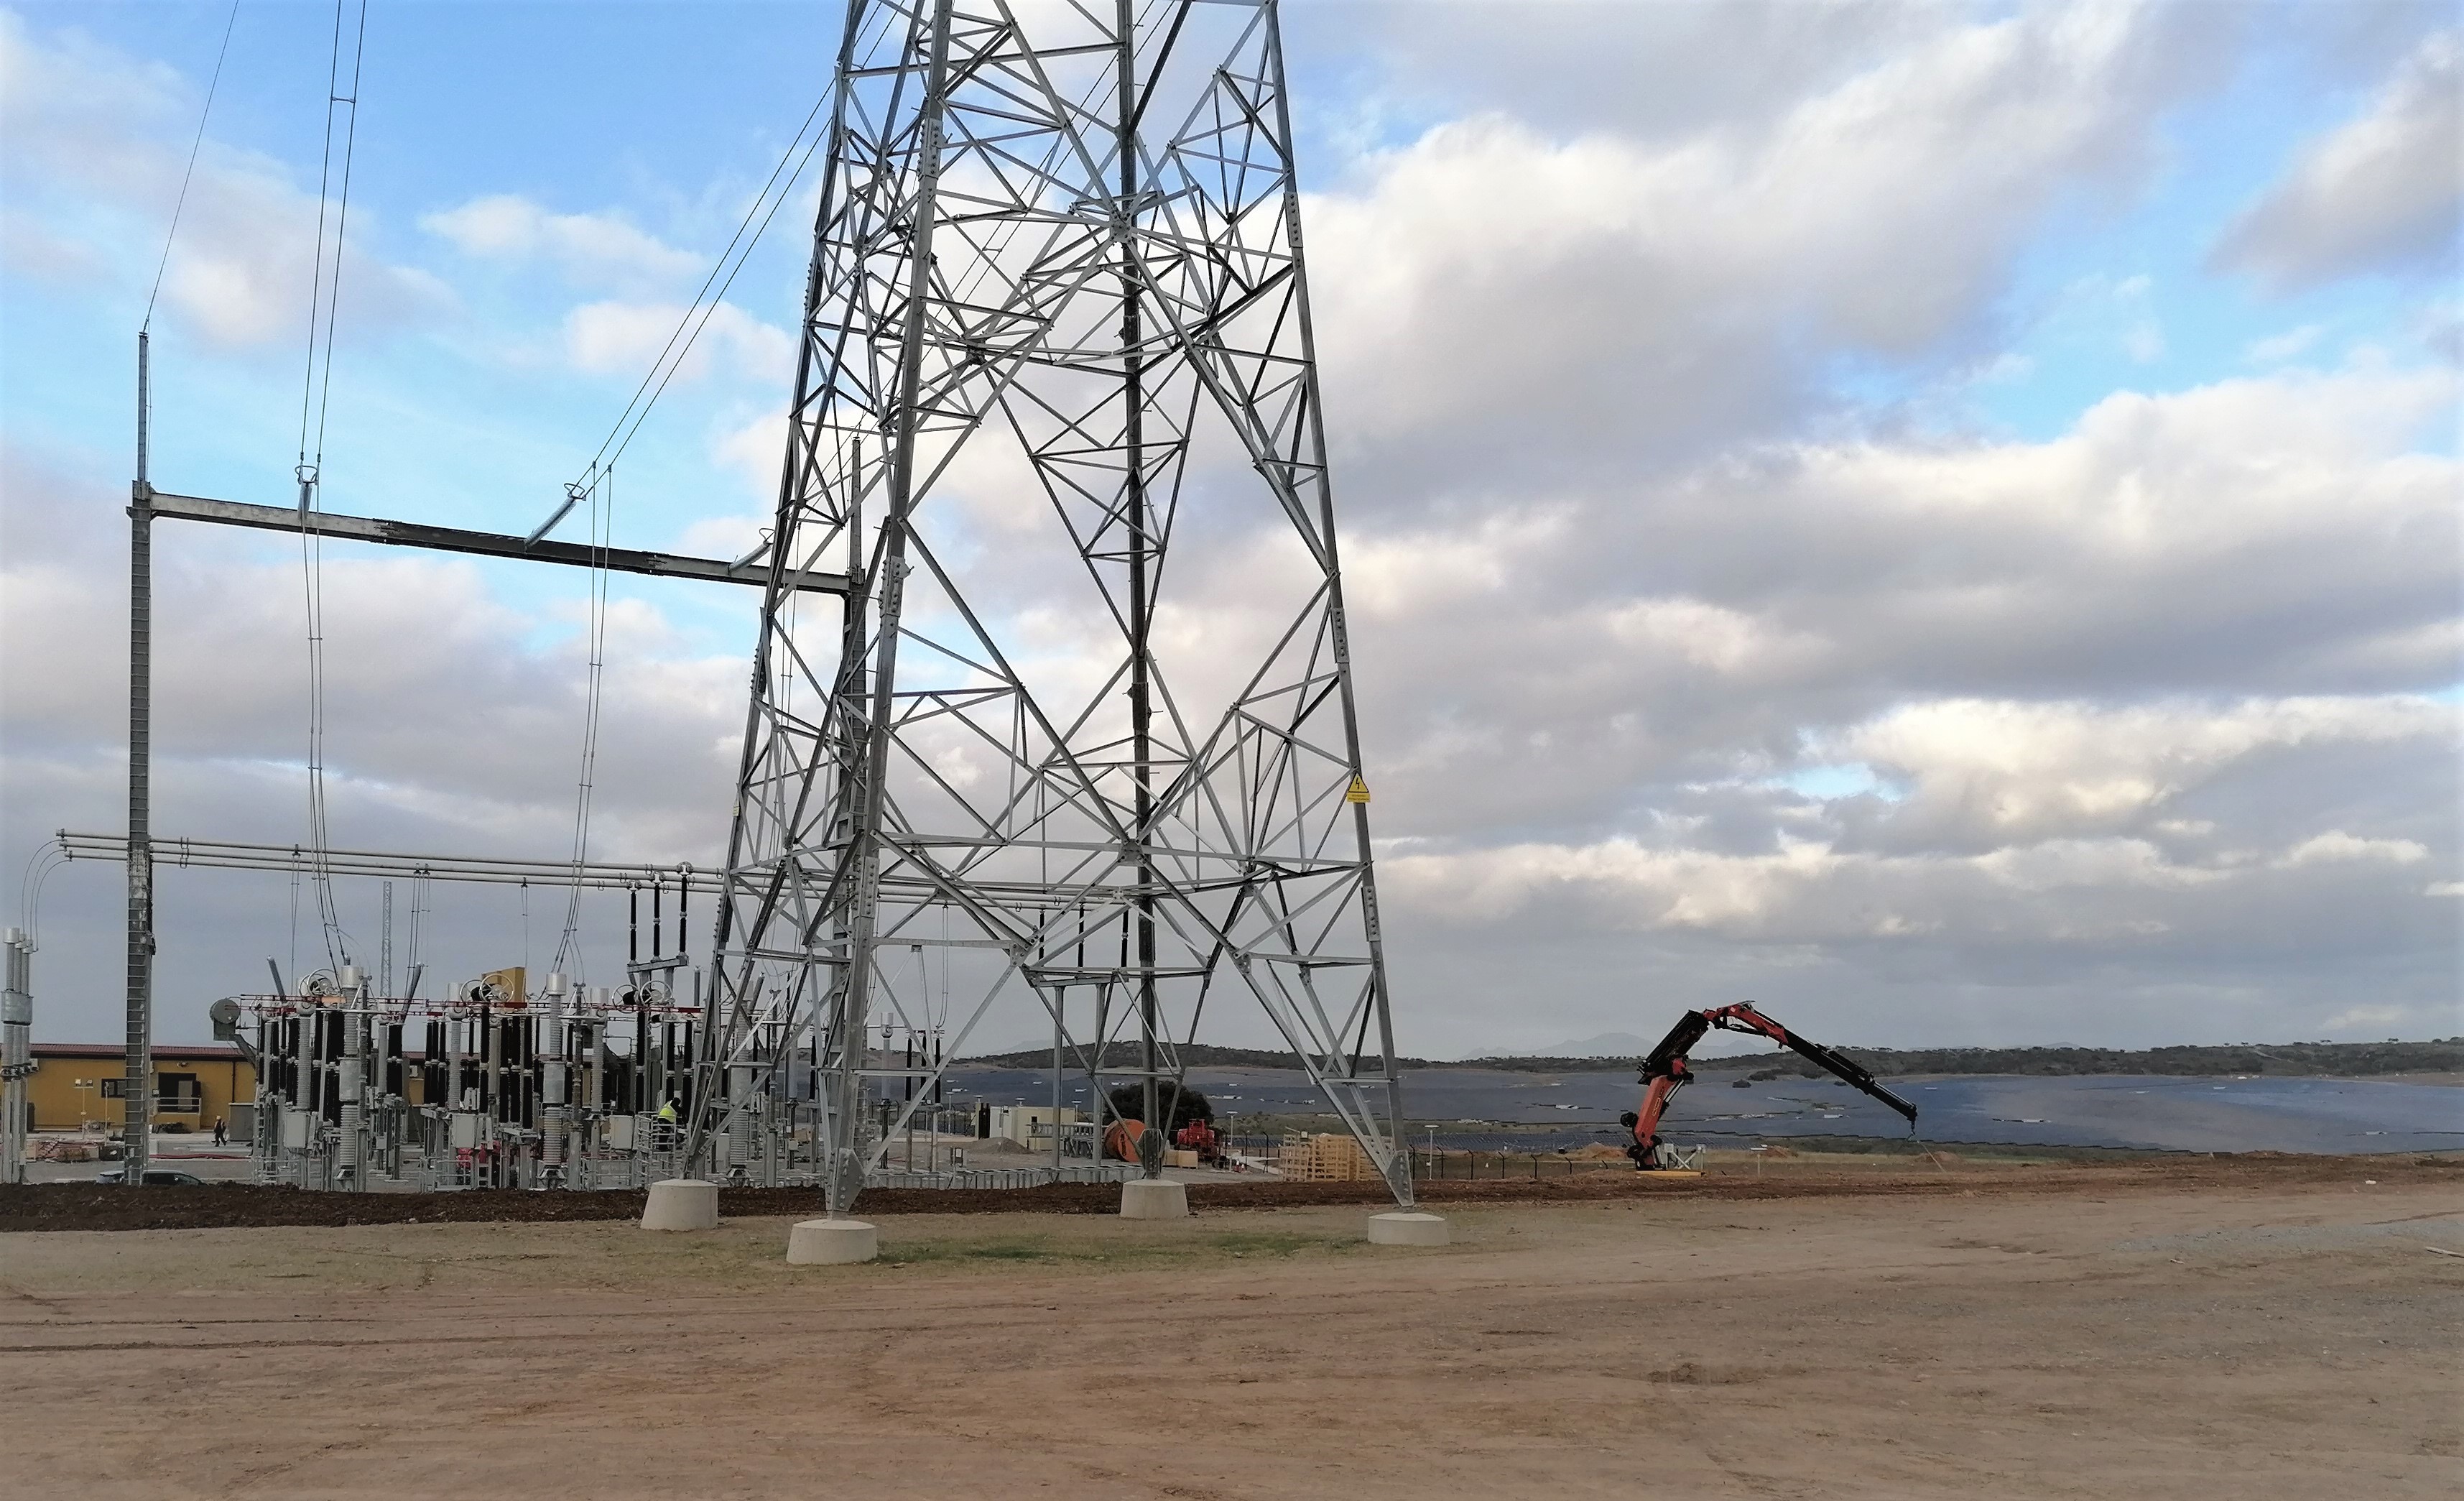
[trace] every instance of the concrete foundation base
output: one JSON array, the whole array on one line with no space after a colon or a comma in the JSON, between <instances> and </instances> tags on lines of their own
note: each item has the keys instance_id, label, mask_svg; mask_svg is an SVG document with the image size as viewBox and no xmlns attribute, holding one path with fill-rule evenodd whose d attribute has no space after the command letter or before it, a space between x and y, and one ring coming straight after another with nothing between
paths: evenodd
<instances>
[{"instance_id":1,"label":"concrete foundation base","mask_svg":"<svg viewBox=\"0 0 2464 1501\"><path fill-rule=\"evenodd\" d=\"M1123 1183L1120 1217L1134 1219L1168 1219L1185 1217L1189 1213L1185 1186L1182 1182L1161 1180L1133 1180Z\"/></svg>"},{"instance_id":2,"label":"concrete foundation base","mask_svg":"<svg viewBox=\"0 0 2464 1501\"><path fill-rule=\"evenodd\" d=\"M650 1183L641 1222L643 1229L683 1231L715 1228L718 1223L718 1196L716 1183L694 1180L669 1180Z\"/></svg>"},{"instance_id":3,"label":"concrete foundation base","mask_svg":"<svg viewBox=\"0 0 2464 1501\"><path fill-rule=\"evenodd\" d=\"M871 1224L853 1220L823 1219L798 1223L792 1227L785 1256L790 1265L838 1265L870 1261L878 1255L877 1227Z\"/></svg>"},{"instance_id":4,"label":"concrete foundation base","mask_svg":"<svg viewBox=\"0 0 2464 1501\"><path fill-rule=\"evenodd\" d=\"M1444 1217L1427 1213L1397 1211L1372 1215L1368 1222L1368 1239L1372 1244L1396 1246L1441 1247L1449 1244L1448 1226Z\"/></svg>"}]
</instances>

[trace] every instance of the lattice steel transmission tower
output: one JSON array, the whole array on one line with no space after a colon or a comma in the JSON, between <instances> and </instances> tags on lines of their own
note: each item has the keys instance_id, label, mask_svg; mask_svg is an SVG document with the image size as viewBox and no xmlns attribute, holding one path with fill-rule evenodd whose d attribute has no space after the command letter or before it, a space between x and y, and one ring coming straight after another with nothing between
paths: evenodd
<instances>
[{"instance_id":1,"label":"lattice steel transmission tower","mask_svg":"<svg viewBox=\"0 0 2464 1501\"><path fill-rule=\"evenodd\" d=\"M1411 1203L1301 238L1286 77L1274 0L854 0L843 42L783 476L766 555L774 574L842 568L855 580L843 607L772 584L764 603L695 1109L698 1159L708 1164L755 1098L811 1100L832 1212L842 1214L900 1127L898 1091L866 1084L914 1075L867 1037L933 1009L928 950L939 962L952 1054L1000 996L1033 994L1078 1071L1143 1077L1149 1123L1208 1008L1261 1006L1404 1205ZM1141 1153L1150 1177L1161 1159L1158 1132Z\"/></svg>"}]
</instances>

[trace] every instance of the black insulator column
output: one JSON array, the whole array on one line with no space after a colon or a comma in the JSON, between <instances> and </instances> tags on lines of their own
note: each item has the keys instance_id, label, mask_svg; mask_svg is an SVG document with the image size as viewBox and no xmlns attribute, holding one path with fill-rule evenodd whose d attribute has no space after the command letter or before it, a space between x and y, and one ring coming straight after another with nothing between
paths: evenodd
<instances>
[{"instance_id":1,"label":"black insulator column","mask_svg":"<svg viewBox=\"0 0 2464 1501\"><path fill-rule=\"evenodd\" d=\"M430 1020L426 1026L421 1082L422 1104L426 1106L450 1105L447 1057L446 1024L443 1020Z\"/></svg>"},{"instance_id":2,"label":"black insulator column","mask_svg":"<svg viewBox=\"0 0 2464 1501\"><path fill-rule=\"evenodd\" d=\"M385 1030L385 1093L398 1098L407 1096L406 1061L404 1055L405 1026L401 1023L388 1024Z\"/></svg>"}]
</instances>

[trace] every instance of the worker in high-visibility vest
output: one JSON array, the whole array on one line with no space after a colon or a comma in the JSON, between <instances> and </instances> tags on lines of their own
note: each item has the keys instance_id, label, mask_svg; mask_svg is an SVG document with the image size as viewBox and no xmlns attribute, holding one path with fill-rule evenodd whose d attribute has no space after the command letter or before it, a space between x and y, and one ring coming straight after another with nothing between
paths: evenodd
<instances>
[{"instance_id":1,"label":"worker in high-visibility vest","mask_svg":"<svg viewBox=\"0 0 2464 1501\"><path fill-rule=\"evenodd\" d=\"M680 1120L680 1113L677 1102L673 1096L670 1096L656 1114L656 1119L663 1123L672 1126Z\"/></svg>"}]
</instances>

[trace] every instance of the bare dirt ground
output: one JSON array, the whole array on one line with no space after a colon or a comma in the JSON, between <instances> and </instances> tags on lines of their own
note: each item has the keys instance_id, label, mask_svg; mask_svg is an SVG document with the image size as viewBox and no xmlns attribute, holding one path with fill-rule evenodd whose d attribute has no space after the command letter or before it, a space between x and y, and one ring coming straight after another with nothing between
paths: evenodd
<instances>
[{"instance_id":1,"label":"bare dirt ground","mask_svg":"<svg viewBox=\"0 0 2464 1501\"><path fill-rule=\"evenodd\" d=\"M622 1222L59 1231L0 1235L0 1490L33 1496L611 1496L1525 1497L2452 1497L2463 1484L2464 1178L2450 1166L2353 1161L2229 1173L2069 1170L1872 1174L1815 1193L1717 1171L1693 1192L1446 1204L1458 1244L1433 1252L1366 1247L1360 1206L1219 1207L1166 1225L1065 1213L883 1214L884 1261L861 1268L786 1268L784 1218L739 1218L700 1236L649 1236Z\"/></svg>"},{"instance_id":2,"label":"bare dirt ground","mask_svg":"<svg viewBox=\"0 0 2464 1501\"><path fill-rule=\"evenodd\" d=\"M1889 1193L1926 1196L2101 1194L2149 1187L2179 1189L2345 1182L2375 1176L2394 1181L2435 1181L2464 1185L2464 1154L2361 1158L2256 1153L2235 1155L2117 1154L2062 1158L1967 1158L1953 1151L1805 1152L1774 1146L1763 1153L1713 1151L1708 1174L1636 1174L1623 1163L1539 1161L1523 1177L1524 1159L1486 1178L1422 1180L1419 1194L1434 1204L1708 1197L1734 1200ZM200 1187L155 1186L139 1192L87 1181L0 1185L0 1233L37 1230L140 1230L438 1223L637 1220L644 1201L640 1190L339 1194L228 1181ZM1120 1190L1110 1184L1063 1183L1004 1191L871 1189L858 1206L865 1215L1053 1213L1112 1215ZM1391 1203L1380 1182L1298 1182L1175 1173L1190 1181L1189 1201L1199 1210ZM723 1188L720 1211L729 1218L808 1216L825 1212L823 1195L811 1189Z\"/></svg>"}]
</instances>

